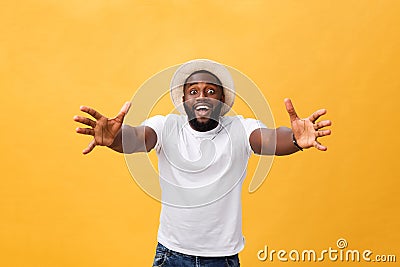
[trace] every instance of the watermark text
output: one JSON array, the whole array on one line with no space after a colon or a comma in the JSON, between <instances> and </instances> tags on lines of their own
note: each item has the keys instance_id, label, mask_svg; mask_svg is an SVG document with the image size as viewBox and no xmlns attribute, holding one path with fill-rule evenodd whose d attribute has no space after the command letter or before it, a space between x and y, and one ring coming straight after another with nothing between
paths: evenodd
<instances>
[{"instance_id":1,"label":"watermark text","mask_svg":"<svg viewBox=\"0 0 400 267\"><path fill-rule=\"evenodd\" d=\"M345 262L396 262L396 255L392 254L381 255L375 254L370 250L346 249L348 245L347 241L342 238L337 240L335 249L332 247L319 251L311 249L300 250L293 249L289 251L281 249L281 250L270 249L266 244L263 249L262 249L257 252L257 258L261 261L271 261L269 262L278 261L285 262L289 261L296 262L320 262L328 260L334 262L338 261Z\"/></svg>"}]
</instances>

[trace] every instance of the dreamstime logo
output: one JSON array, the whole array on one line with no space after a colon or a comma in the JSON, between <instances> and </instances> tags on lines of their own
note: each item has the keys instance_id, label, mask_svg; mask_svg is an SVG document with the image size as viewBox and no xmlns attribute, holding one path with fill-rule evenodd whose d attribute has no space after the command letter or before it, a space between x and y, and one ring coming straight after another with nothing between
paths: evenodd
<instances>
[{"instance_id":1,"label":"dreamstime logo","mask_svg":"<svg viewBox=\"0 0 400 267\"><path fill-rule=\"evenodd\" d=\"M344 238L340 238L336 241L338 242L336 243L338 248L341 249L343 249L347 247L348 246L347 242Z\"/></svg>"},{"instance_id":2,"label":"dreamstime logo","mask_svg":"<svg viewBox=\"0 0 400 267\"><path fill-rule=\"evenodd\" d=\"M392 254L375 254L370 250L365 250L361 251L356 249L345 249L349 246L347 240L343 238L339 238L336 243L337 249L330 247L319 252L312 249L300 250L293 249L289 251L285 250L279 250L269 249L266 244L263 249L257 252L257 258L261 261L278 261L285 262L289 261L296 262L320 262L328 260L334 262L338 261L345 262L396 262L396 255Z\"/></svg>"},{"instance_id":3,"label":"dreamstime logo","mask_svg":"<svg viewBox=\"0 0 400 267\"><path fill-rule=\"evenodd\" d=\"M254 83L246 76L233 68L226 66L233 78L236 90L235 104L221 121L217 132L218 136L225 135L227 141L224 145L228 155L222 163L219 149L221 145L215 137L204 138L201 142L197 152L190 155L185 154L185 150L181 148L177 138L188 128L187 117L179 115L179 110L183 110L182 106L174 107L170 98L170 90L169 86L172 76L179 66L174 66L161 71L146 81L136 92L131 101L132 107L126 116L124 123L130 125L139 125L151 117L161 114L162 129L158 129L161 134L158 138L158 145L162 143L162 147L156 146L156 152L145 153L124 154L129 171L139 186L150 196L161 201L161 187L162 189L162 201L173 206L190 207L205 205L217 200L231 191L243 178L246 174L247 162L240 164L233 160L243 153L239 145L246 134L246 127L236 115L244 110L254 118L261 120L270 128L275 128L272 113L263 95ZM249 187L249 192L255 192L265 179L271 167L273 160L273 156L264 157L257 157L258 162ZM156 161L155 153L160 162L167 163L171 171L160 175ZM215 177L202 175L202 170L214 168L218 171L223 171L224 175ZM129 147L131 141L123 135L123 147ZM190 178L183 182L175 177L182 174ZM232 179L222 179L225 177L232 177ZM186 121L181 120L185 117Z\"/></svg>"}]
</instances>

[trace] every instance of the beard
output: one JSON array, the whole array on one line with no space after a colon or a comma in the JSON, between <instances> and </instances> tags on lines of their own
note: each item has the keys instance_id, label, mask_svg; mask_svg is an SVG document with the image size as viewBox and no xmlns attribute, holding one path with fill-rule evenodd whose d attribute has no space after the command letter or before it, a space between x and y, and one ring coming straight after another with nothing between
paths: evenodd
<instances>
[{"instance_id":1,"label":"beard","mask_svg":"<svg viewBox=\"0 0 400 267\"><path fill-rule=\"evenodd\" d=\"M195 130L200 132L204 132L209 131L217 127L219 123L219 119L222 107L222 103L220 102L212 111L209 119L205 122L201 122L196 118L195 111L184 103L184 108L188 117L189 123L191 127Z\"/></svg>"}]
</instances>

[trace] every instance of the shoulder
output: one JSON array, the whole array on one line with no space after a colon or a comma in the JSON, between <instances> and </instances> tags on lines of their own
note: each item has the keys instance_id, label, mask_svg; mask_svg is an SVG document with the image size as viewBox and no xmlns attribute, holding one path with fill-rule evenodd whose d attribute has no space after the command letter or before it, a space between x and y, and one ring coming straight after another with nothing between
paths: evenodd
<instances>
[{"instance_id":1,"label":"shoulder","mask_svg":"<svg viewBox=\"0 0 400 267\"><path fill-rule=\"evenodd\" d=\"M240 115L236 115L238 116L225 116L221 118L222 125L227 128L229 128L237 134L241 132L247 136L247 140L249 140L250 136L255 130L263 128L267 128L261 121L253 118L245 118Z\"/></svg>"},{"instance_id":2,"label":"shoulder","mask_svg":"<svg viewBox=\"0 0 400 267\"><path fill-rule=\"evenodd\" d=\"M186 117L187 116L175 114L169 114L167 115L156 115L148 118L142 123L145 124L151 122L159 122L166 123L164 122L168 120L177 121L185 121Z\"/></svg>"},{"instance_id":3,"label":"shoulder","mask_svg":"<svg viewBox=\"0 0 400 267\"><path fill-rule=\"evenodd\" d=\"M161 115L156 115L146 119L142 124L143 125L152 124L150 123L164 122L165 120L165 116Z\"/></svg>"},{"instance_id":4,"label":"shoulder","mask_svg":"<svg viewBox=\"0 0 400 267\"><path fill-rule=\"evenodd\" d=\"M165 116L163 115L156 115L145 120L142 124L142 125L147 126L151 128L157 132L161 132L167 124L168 125L173 125L177 124L178 125L182 125L186 122L187 118L185 115L171 114L169 114Z\"/></svg>"},{"instance_id":5,"label":"shoulder","mask_svg":"<svg viewBox=\"0 0 400 267\"><path fill-rule=\"evenodd\" d=\"M261 121L253 118L245 118L241 115L237 115L235 116L225 116L221 117L221 123L224 125L235 124L239 123L245 128L267 128Z\"/></svg>"}]
</instances>

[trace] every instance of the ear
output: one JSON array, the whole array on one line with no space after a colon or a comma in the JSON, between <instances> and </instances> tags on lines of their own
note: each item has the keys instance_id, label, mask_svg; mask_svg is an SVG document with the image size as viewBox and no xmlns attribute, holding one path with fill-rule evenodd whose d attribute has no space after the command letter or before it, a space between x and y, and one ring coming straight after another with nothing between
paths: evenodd
<instances>
[{"instance_id":1,"label":"ear","mask_svg":"<svg viewBox=\"0 0 400 267\"><path fill-rule=\"evenodd\" d=\"M184 85L182 91L183 92L182 99L182 103L185 102L185 91L186 87L185 89L186 85Z\"/></svg>"}]
</instances>

